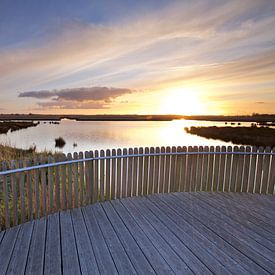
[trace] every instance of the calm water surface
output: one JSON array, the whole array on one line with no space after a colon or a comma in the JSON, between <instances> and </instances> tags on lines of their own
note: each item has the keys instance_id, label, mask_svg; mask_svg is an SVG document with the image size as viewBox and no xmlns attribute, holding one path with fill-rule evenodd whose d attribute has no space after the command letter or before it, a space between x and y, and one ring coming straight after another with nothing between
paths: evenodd
<instances>
[{"instance_id":1,"label":"calm water surface","mask_svg":"<svg viewBox=\"0 0 275 275\"><path fill-rule=\"evenodd\" d=\"M39 151L45 150L60 151L65 153L79 151L113 148L148 146L168 146L211 145L232 145L232 143L209 139L189 134L184 131L184 127L197 126L224 126L224 122L190 121L192 120L157 121L103 121L86 121L82 122L67 120L62 120L60 124L56 125L42 122L36 127L24 129L14 132L0 135L0 143L27 149L31 146L35 145ZM60 136L66 140L66 145L61 149L55 148L55 139ZM247 127L251 123L241 123ZM77 147L72 146L76 143Z\"/></svg>"}]
</instances>

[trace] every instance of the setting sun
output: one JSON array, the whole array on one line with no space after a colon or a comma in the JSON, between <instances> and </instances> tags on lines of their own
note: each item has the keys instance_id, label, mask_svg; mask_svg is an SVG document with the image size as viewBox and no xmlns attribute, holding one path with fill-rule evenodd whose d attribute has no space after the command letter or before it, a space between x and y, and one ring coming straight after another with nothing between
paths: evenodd
<instances>
[{"instance_id":1,"label":"setting sun","mask_svg":"<svg viewBox=\"0 0 275 275\"><path fill-rule=\"evenodd\" d=\"M204 114L205 112L205 107L203 103L198 94L198 90L191 88L175 88L173 89L165 90L164 92L165 94L162 99L161 101L160 108L160 113L167 114L184 114L188 115L197 114Z\"/></svg>"}]
</instances>

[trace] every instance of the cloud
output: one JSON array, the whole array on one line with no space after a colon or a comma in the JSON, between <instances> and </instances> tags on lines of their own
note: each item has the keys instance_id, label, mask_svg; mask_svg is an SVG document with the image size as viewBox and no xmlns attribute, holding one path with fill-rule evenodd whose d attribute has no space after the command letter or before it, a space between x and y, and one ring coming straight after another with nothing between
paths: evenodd
<instances>
[{"instance_id":1,"label":"cloud","mask_svg":"<svg viewBox=\"0 0 275 275\"><path fill-rule=\"evenodd\" d=\"M133 90L128 89L124 88L102 87L81 87L79 88L71 88L58 90L54 90L46 91L48 90L36 91L31 91L23 92L19 93L18 97L25 98L46 99L51 99L51 101L43 102L39 102L38 105L44 108L69 109L103 109L108 108L109 104L116 98L133 92Z\"/></svg>"},{"instance_id":2,"label":"cloud","mask_svg":"<svg viewBox=\"0 0 275 275\"><path fill-rule=\"evenodd\" d=\"M258 104L266 104L268 102L258 101L254 103Z\"/></svg>"}]
</instances>

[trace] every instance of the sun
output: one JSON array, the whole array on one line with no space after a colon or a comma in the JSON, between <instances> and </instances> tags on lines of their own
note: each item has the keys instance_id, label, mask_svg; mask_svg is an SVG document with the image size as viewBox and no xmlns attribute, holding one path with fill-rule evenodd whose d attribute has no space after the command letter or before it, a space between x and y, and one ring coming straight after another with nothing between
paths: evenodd
<instances>
[{"instance_id":1,"label":"sun","mask_svg":"<svg viewBox=\"0 0 275 275\"><path fill-rule=\"evenodd\" d=\"M163 90L163 95L160 104L160 112L164 114L181 114L190 115L203 114L205 113L205 109L204 105L199 96L198 90L191 88L171 88L173 89L168 89L164 91Z\"/></svg>"}]
</instances>

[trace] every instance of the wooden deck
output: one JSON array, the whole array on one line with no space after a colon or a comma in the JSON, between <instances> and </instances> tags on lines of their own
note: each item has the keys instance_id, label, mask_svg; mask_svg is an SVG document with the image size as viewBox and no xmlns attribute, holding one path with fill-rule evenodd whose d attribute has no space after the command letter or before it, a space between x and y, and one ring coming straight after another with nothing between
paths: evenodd
<instances>
[{"instance_id":1,"label":"wooden deck","mask_svg":"<svg viewBox=\"0 0 275 275\"><path fill-rule=\"evenodd\" d=\"M98 203L81 208L54 214L44 218L23 224L8 230L0 232L0 274L117 274L195 274L208 274L212 273L221 274L266 274L275 272L275 200L273 196L245 194L192 192L194 193L178 193L151 195L146 197L136 197Z\"/></svg>"}]
</instances>

